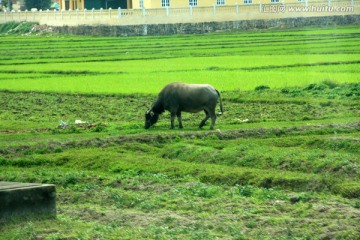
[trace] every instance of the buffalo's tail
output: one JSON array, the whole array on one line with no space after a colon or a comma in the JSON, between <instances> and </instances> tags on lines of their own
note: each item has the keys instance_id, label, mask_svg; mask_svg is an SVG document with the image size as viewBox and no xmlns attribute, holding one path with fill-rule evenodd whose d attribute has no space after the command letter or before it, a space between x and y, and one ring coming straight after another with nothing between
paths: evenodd
<instances>
[{"instance_id":1,"label":"buffalo's tail","mask_svg":"<svg viewBox=\"0 0 360 240\"><path fill-rule=\"evenodd\" d=\"M223 109L221 96L218 90L216 90L217 93L219 97L220 107L220 112L217 114L222 115L224 111Z\"/></svg>"}]
</instances>

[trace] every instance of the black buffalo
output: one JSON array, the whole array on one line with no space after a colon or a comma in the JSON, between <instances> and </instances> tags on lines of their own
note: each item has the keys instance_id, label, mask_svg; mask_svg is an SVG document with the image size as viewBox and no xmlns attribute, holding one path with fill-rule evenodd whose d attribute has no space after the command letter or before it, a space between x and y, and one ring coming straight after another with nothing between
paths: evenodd
<instances>
[{"instance_id":1,"label":"black buffalo","mask_svg":"<svg viewBox=\"0 0 360 240\"><path fill-rule=\"evenodd\" d=\"M181 114L183 112L197 113L203 110L207 116L200 122L199 128L203 127L208 119L211 118L210 130L214 128L216 117L215 109L219 98L220 102L220 108L221 112L218 114L222 114L223 110L220 94L215 88L207 84L196 84L174 83L170 83L164 87L158 95L157 99L149 110L145 113L145 129L147 129L158 121L160 113L161 115L167 109L171 114L171 129L173 129L175 116L177 116L179 124L179 128L183 128Z\"/></svg>"}]
</instances>

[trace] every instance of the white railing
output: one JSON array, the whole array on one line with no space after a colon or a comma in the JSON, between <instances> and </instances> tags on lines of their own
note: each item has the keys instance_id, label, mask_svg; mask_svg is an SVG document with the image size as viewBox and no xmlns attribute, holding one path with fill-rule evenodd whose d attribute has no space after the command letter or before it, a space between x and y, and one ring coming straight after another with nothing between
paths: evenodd
<instances>
[{"instance_id":1,"label":"white railing","mask_svg":"<svg viewBox=\"0 0 360 240\"><path fill-rule=\"evenodd\" d=\"M287 3L282 2L276 3L263 4L260 2L257 4L243 4L203 7L197 7L191 6L183 8L131 9L118 9L82 10L52 11L48 10L44 11L22 11L0 12L0 22L19 21L30 21L53 24L62 25L70 24L74 25L81 24L92 24L91 20L96 20L96 23L107 23L108 20L113 20L113 24L124 22L128 19L128 24L132 23L132 20L137 19L133 23L140 22L145 22L149 19L159 19L160 23L172 18L177 18L173 21L181 21L182 18L186 20L196 19L198 21L203 19L206 20L224 17L237 19L239 15L245 19L255 13L257 17L262 17L259 13L266 13L271 14L268 18L278 18L280 13L293 13L304 14L304 12L310 12L314 15L322 15L325 11L328 15L337 14L360 14L360 0L315 0L311 1L305 0L303 2Z\"/></svg>"}]
</instances>

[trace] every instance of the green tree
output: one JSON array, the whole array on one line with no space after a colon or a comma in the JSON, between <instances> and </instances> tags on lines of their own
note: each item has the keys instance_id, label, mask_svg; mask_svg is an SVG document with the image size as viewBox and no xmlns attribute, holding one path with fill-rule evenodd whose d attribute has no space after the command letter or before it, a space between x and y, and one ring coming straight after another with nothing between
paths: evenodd
<instances>
[{"instance_id":1,"label":"green tree","mask_svg":"<svg viewBox=\"0 0 360 240\"><path fill-rule=\"evenodd\" d=\"M45 10L50 8L51 4L51 0L25 0L25 8L29 10L30 9L35 8Z\"/></svg>"},{"instance_id":2,"label":"green tree","mask_svg":"<svg viewBox=\"0 0 360 240\"><path fill-rule=\"evenodd\" d=\"M3 0L2 3L3 7L0 7L0 10L4 9L5 11L5 9L9 11L13 10L12 9L12 1L8 0Z\"/></svg>"}]
</instances>

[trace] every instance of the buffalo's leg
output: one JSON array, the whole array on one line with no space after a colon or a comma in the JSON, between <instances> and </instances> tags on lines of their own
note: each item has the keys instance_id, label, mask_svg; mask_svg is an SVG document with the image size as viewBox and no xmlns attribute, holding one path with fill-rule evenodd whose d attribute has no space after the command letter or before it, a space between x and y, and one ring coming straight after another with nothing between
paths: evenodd
<instances>
[{"instance_id":1,"label":"buffalo's leg","mask_svg":"<svg viewBox=\"0 0 360 240\"><path fill-rule=\"evenodd\" d=\"M176 114L176 112L171 112L171 127L169 128L174 129L174 122Z\"/></svg>"},{"instance_id":2,"label":"buffalo's leg","mask_svg":"<svg viewBox=\"0 0 360 240\"><path fill-rule=\"evenodd\" d=\"M177 115L179 126L179 128L183 128L182 122L181 111L178 111L176 115Z\"/></svg>"},{"instance_id":3,"label":"buffalo's leg","mask_svg":"<svg viewBox=\"0 0 360 240\"><path fill-rule=\"evenodd\" d=\"M199 128L201 128L205 125L206 121L210 118L210 116L206 110L205 111L206 116L205 117L201 122L199 126Z\"/></svg>"},{"instance_id":4,"label":"buffalo's leg","mask_svg":"<svg viewBox=\"0 0 360 240\"><path fill-rule=\"evenodd\" d=\"M211 122L210 129L213 130L215 125L216 119L217 118L215 113L211 114L210 118L211 116Z\"/></svg>"}]
</instances>

